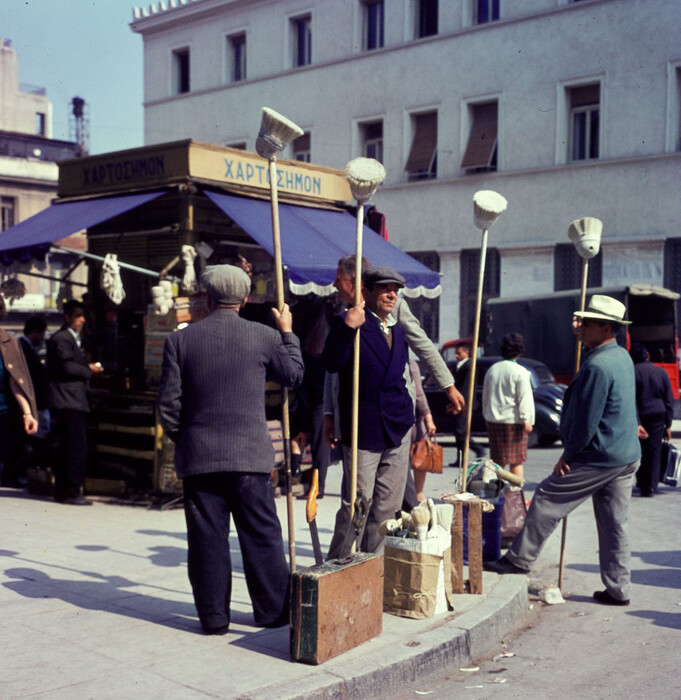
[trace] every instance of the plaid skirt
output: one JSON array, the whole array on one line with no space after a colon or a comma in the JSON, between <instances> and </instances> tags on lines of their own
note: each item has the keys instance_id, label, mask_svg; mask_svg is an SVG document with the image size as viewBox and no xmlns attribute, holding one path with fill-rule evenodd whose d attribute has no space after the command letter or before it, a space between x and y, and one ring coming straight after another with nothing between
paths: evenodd
<instances>
[{"instance_id":1,"label":"plaid skirt","mask_svg":"<svg viewBox=\"0 0 681 700\"><path fill-rule=\"evenodd\" d=\"M490 458L502 467L511 464L523 464L527 459L528 435L524 429L524 424L511 424L486 422L489 441Z\"/></svg>"}]
</instances>

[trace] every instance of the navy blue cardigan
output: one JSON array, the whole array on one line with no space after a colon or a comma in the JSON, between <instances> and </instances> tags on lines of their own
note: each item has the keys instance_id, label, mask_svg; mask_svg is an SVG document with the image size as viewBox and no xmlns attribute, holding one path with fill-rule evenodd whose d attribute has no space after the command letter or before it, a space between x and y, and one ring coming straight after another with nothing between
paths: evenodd
<instances>
[{"instance_id":1,"label":"navy blue cardigan","mask_svg":"<svg viewBox=\"0 0 681 700\"><path fill-rule=\"evenodd\" d=\"M367 310L367 320L360 329L360 352L358 448L369 450L381 450L399 445L414 423L414 406L407 389L404 373L408 358L408 354L404 331L398 323L392 327L392 350L375 320ZM354 330L344 323L345 313L335 318L322 355L322 363L329 373L339 372L339 400L341 439L345 445L350 445L351 438L352 387Z\"/></svg>"}]
</instances>

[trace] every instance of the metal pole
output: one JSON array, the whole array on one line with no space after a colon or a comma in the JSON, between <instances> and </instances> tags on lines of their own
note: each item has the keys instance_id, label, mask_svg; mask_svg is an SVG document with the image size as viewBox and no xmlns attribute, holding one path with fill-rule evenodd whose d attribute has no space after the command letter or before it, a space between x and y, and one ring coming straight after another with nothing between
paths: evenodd
<instances>
[{"instance_id":1,"label":"metal pole","mask_svg":"<svg viewBox=\"0 0 681 700\"><path fill-rule=\"evenodd\" d=\"M52 244L51 249L58 252L71 254L102 262L106 259L102 257L83 251L78 251L68 248ZM159 278L160 273L133 265L118 261L118 265L122 268L157 278Z\"/></svg>"}]
</instances>

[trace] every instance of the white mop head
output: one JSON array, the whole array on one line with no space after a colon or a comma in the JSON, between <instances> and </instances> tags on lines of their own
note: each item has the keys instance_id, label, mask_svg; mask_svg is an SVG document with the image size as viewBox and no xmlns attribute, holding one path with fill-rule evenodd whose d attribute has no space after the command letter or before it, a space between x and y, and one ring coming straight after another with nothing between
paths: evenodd
<instances>
[{"instance_id":1,"label":"white mop head","mask_svg":"<svg viewBox=\"0 0 681 700\"><path fill-rule=\"evenodd\" d=\"M371 158L359 157L347 163L345 171L346 177L349 183L353 197L361 204L365 203L371 198L387 175L384 166L378 161Z\"/></svg>"},{"instance_id":2,"label":"white mop head","mask_svg":"<svg viewBox=\"0 0 681 700\"><path fill-rule=\"evenodd\" d=\"M568 234L579 255L584 259L589 259L598 254L600 247L601 236L603 224L601 220L593 217L582 217L584 218L574 220L570 225Z\"/></svg>"},{"instance_id":3,"label":"white mop head","mask_svg":"<svg viewBox=\"0 0 681 700\"><path fill-rule=\"evenodd\" d=\"M256 150L258 154L265 158L272 158L277 156L290 142L304 134L304 130L290 120L270 108L262 107L262 118L260 130L256 142Z\"/></svg>"},{"instance_id":4,"label":"white mop head","mask_svg":"<svg viewBox=\"0 0 681 700\"><path fill-rule=\"evenodd\" d=\"M474 222L476 227L482 230L486 230L496 221L500 214L506 210L508 204L506 199L498 193L491 190L482 190L475 193L473 198L474 204Z\"/></svg>"}]
</instances>

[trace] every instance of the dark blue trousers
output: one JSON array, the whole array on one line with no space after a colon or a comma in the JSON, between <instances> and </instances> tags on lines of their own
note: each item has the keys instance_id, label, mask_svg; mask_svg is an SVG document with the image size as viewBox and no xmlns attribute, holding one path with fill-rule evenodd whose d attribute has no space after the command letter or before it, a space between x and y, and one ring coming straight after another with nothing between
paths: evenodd
<instances>
[{"instance_id":1,"label":"dark blue trousers","mask_svg":"<svg viewBox=\"0 0 681 700\"><path fill-rule=\"evenodd\" d=\"M276 510L271 480L268 474L219 472L186 477L183 481L184 491L184 504L188 536L188 573L200 621L205 629L224 627L230 623L230 610L232 566L229 541L230 518L233 517L241 549L245 578L252 603L255 623L260 626L269 625L288 613L289 589L289 573L284 553L281 527Z\"/></svg>"},{"instance_id":2,"label":"dark blue trousers","mask_svg":"<svg viewBox=\"0 0 681 700\"><path fill-rule=\"evenodd\" d=\"M83 411L69 409L53 410L53 415L57 440L55 460L55 499L61 500L78 496L84 483L86 473L88 452L87 433L87 414Z\"/></svg>"}]
</instances>

